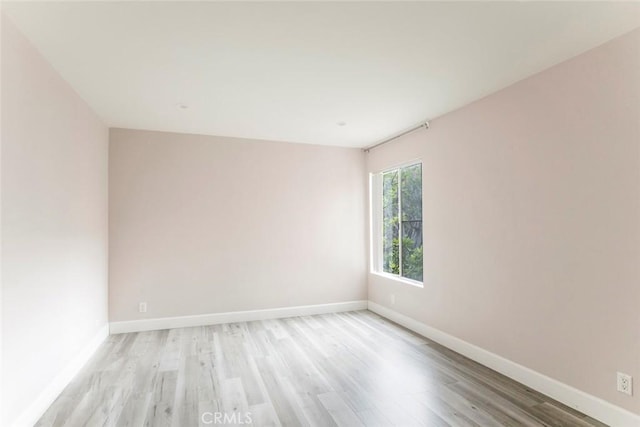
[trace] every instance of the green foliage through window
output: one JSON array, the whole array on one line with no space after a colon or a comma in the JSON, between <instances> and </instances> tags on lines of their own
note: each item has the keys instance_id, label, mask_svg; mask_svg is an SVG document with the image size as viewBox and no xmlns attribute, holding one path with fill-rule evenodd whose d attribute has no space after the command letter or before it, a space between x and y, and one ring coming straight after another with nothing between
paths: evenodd
<instances>
[{"instance_id":1,"label":"green foliage through window","mask_svg":"<svg viewBox=\"0 0 640 427\"><path fill-rule=\"evenodd\" d=\"M423 243L422 220L422 167L421 163L382 173L382 271L418 281L423 281Z\"/></svg>"}]
</instances>

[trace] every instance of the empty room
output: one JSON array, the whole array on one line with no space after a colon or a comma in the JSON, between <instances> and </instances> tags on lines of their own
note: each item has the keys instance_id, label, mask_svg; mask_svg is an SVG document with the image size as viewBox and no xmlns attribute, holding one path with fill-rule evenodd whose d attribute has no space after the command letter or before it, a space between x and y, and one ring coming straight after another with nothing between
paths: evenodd
<instances>
[{"instance_id":1,"label":"empty room","mask_svg":"<svg viewBox=\"0 0 640 427\"><path fill-rule=\"evenodd\" d=\"M0 354L0 427L192 427L213 426L640 427L640 308L640 1L567 1L412 1L227 1L1 1L0 6Z\"/></svg>"}]
</instances>

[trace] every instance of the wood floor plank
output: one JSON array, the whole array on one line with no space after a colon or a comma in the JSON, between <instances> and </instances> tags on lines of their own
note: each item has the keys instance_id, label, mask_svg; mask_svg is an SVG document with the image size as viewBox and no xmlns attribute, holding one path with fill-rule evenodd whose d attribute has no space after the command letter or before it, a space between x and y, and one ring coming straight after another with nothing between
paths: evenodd
<instances>
[{"instance_id":1,"label":"wood floor plank","mask_svg":"<svg viewBox=\"0 0 640 427\"><path fill-rule=\"evenodd\" d=\"M423 405L430 409L434 413L446 422L453 427L489 427L493 425L498 425L489 417L481 418L477 412L464 411L465 407L458 406L453 402L448 399L442 399L438 394L422 393L412 396Z\"/></svg>"},{"instance_id":2,"label":"wood floor plank","mask_svg":"<svg viewBox=\"0 0 640 427\"><path fill-rule=\"evenodd\" d=\"M218 425L236 425L250 418L254 426L314 426L487 427L511 426L552 427L604 427L601 423L440 345L366 310L360 311L125 334L110 336L82 370L38 421L37 427L115 426L120 427L204 426L215 417Z\"/></svg>"},{"instance_id":3,"label":"wood floor plank","mask_svg":"<svg viewBox=\"0 0 640 427\"><path fill-rule=\"evenodd\" d=\"M152 398L152 392L141 394L134 396L130 396L119 415L114 425L121 427L136 427L144 425Z\"/></svg>"},{"instance_id":4,"label":"wood floor plank","mask_svg":"<svg viewBox=\"0 0 640 427\"><path fill-rule=\"evenodd\" d=\"M419 425L429 427L450 427L451 425L419 400L412 394L401 395L397 401L402 410L409 414L417 423L414 425Z\"/></svg>"},{"instance_id":5,"label":"wood floor plank","mask_svg":"<svg viewBox=\"0 0 640 427\"><path fill-rule=\"evenodd\" d=\"M174 413L174 409L175 395L178 371L166 371L160 373L154 387L150 404L149 403L145 424L151 426L171 426Z\"/></svg>"},{"instance_id":6,"label":"wood floor plank","mask_svg":"<svg viewBox=\"0 0 640 427\"><path fill-rule=\"evenodd\" d=\"M274 409L272 405L267 403L260 404L249 406L249 411L251 414L251 425L259 427L280 427L281 424Z\"/></svg>"},{"instance_id":7,"label":"wood floor plank","mask_svg":"<svg viewBox=\"0 0 640 427\"><path fill-rule=\"evenodd\" d=\"M453 392L445 386L443 387L438 387L436 391L431 393L418 393L422 402L434 410L434 406L442 402L453 409L456 413L460 413L464 415L469 419L483 427L497 427L501 424L491 417L491 415L468 400Z\"/></svg>"},{"instance_id":8,"label":"wood floor plank","mask_svg":"<svg viewBox=\"0 0 640 427\"><path fill-rule=\"evenodd\" d=\"M497 421L503 425L508 426L521 426L538 427L546 425L525 410L523 410L497 395L488 388L469 383L458 382L448 387L477 407L481 408L493 417Z\"/></svg>"},{"instance_id":9,"label":"wood floor plank","mask_svg":"<svg viewBox=\"0 0 640 427\"><path fill-rule=\"evenodd\" d=\"M334 419L337 425L341 427L364 427L360 420L356 415L345 403L338 393L334 392L326 392L328 393L319 394L318 398Z\"/></svg>"},{"instance_id":10,"label":"wood floor plank","mask_svg":"<svg viewBox=\"0 0 640 427\"><path fill-rule=\"evenodd\" d=\"M265 387L269 394L270 400L279 419L280 423L284 426L295 426L304 424L304 416L301 416L302 411L293 395L294 392L289 388L284 378L277 375L277 370L273 368L274 364L271 357L255 358L255 362Z\"/></svg>"},{"instance_id":11,"label":"wood floor plank","mask_svg":"<svg viewBox=\"0 0 640 427\"><path fill-rule=\"evenodd\" d=\"M573 413L566 412L558 407L547 402L537 405L531 410L533 415L542 420L548 425L554 427L586 427L590 425L583 417L577 416Z\"/></svg>"}]
</instances>

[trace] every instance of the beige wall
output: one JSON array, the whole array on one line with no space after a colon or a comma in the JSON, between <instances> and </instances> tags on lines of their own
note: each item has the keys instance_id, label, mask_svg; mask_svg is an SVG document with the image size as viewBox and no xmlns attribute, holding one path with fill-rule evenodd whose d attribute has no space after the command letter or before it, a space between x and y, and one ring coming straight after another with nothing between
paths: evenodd
<instances>
[{"instance_id":1,"label":"beige wall","mask_svg":"<svg viewBox=\"0 0 640 427\"><path fill-rule=\"evenodd\" d=\"M640 30L636 31L431 122L432 128L370 152L367 159L370 173L409 159L422 158L424 171L425 289L397 283L376 275L369 275L369 299L575 387L640 414L640 392L631 397L616 392L616 370L640 377ZM391 293L396 294L396 304L390 305Z\"/></svg>"},{"instance_id":2,"label":"beige wall","mask_svg":"<svg viewBox=\"0 0 640 427\"><path fill-rule=\"evenodd\" d=\"M2 381L4 414L0 424L7 426L21 414L107 323L107 191L108 131L87 106L3 15L1 32L2 98L1 136L2 144L1 208L2 230Z\"/></svg>"},{"instance_id":3,"label":"beige wall","mask_svg":"<svg viewBox=\"0 0 640 427\"><path fill-rule=\"evenodd\" d=\"M365 220L366 216L364 158L361 150L157 132L112 129L110 139L110 321L117 321L259 309L366 299ZM138 313L138 302L148 302L148 313Z\"/></svg>"}]
</instances>

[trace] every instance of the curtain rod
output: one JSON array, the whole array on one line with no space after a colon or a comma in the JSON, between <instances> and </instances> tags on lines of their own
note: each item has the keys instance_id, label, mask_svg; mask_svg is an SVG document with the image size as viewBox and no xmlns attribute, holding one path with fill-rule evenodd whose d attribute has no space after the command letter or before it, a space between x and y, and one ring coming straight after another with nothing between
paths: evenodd
<instances>
[{"instance_id":1,"label":"curtain rod","mask_svg":"<svg viewBox=\"0 0 640 427\"><path fill-rule=\"evenodd\" d=\"M413 132L419 129L423 128L426 130L430 128L429 123L430 122L426 121L419 125L405 131L399 134L382 141L373 145L363 148L363 151L366 153L373 149L383 145L403 136Z\"/></svg>"}]
</instances>

